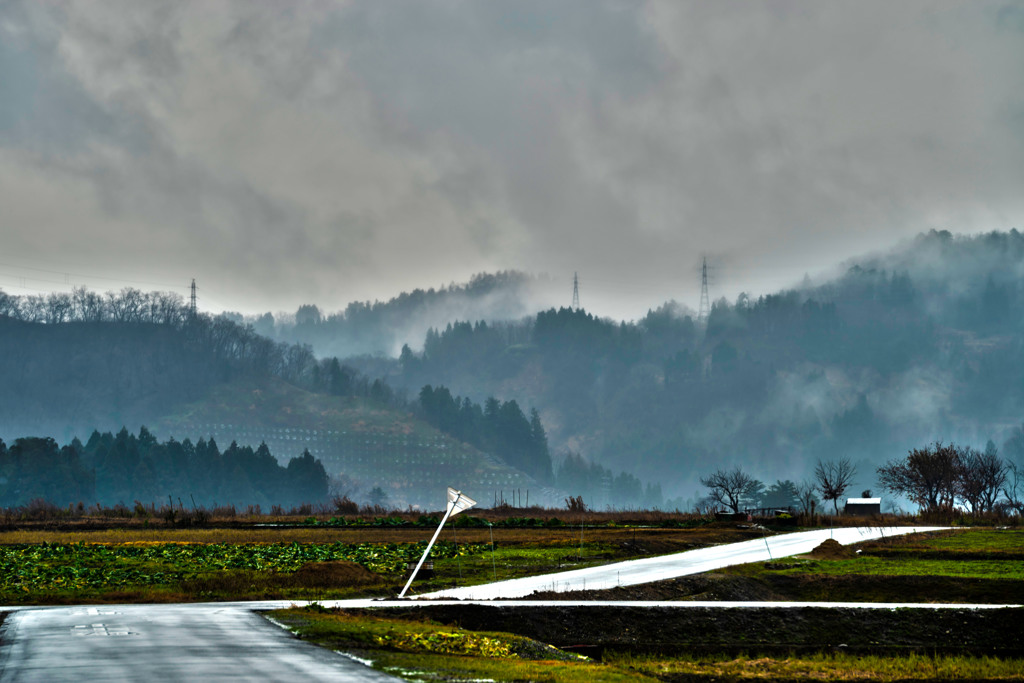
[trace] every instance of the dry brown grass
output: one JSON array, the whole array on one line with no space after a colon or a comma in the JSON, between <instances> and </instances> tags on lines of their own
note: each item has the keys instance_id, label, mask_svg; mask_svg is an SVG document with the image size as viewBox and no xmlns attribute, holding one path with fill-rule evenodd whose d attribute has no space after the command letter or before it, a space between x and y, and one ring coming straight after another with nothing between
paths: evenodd
<instances>
[{"instance_id":1,"label":"dry brown grass","mask_svg":"<svg viewBox=\"0 0 1024 683\"><path fill-rule=\"evenodd\" d=\"M434 531L429 528L385 527L266 527L186 529L136 527L93 530L37 529L0 531L0 545L49 543L54 544L90 543L107 544L156 543L413 543L428 540ZM583 528L582 534L583 545L606 544L632 547L641 554L670 553L718 543L760 538L760 530L738 528L734 523L689 529L627 528ZM499 545L558 545L575 546L581 543L581 529L577 527L560 527L516 528L494 527L492 540ZM455 532L446 528L443 539L452 540L456 532L459 543L490 543L491 534L488 528L460 528Z\"/></svg>"}]
</instances>

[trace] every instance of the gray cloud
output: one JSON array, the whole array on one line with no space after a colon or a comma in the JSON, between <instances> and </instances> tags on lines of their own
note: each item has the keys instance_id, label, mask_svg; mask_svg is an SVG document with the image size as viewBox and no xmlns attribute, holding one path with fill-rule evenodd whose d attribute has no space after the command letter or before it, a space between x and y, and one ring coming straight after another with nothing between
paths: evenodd
<instances>
[{"instance_id":1,"label":"gray cloud","mask_svg":"<svg viewBox=\"0 0 1024 683\"><path fill-rule=\"evenodd\" d=\"M793 283L851 255L936 227L965 232L1020 227L1024 216L1024 75L1024 18L1015 4L992 2L597 3L591 2L375 2L280 4L266 1L70 4L9 2L0 7L0 223L5 261L162 281L199 278L212 304L249 311L291 309L306 301L331 311L354 299L389 297L402 290L466 279L474 272L504 268L546 271L558 282L581 272L584 305L602 314L633 318L668 299L696 300L695 263L702 252L721 264L716 293L761 292Z\"/></svg>"}]
</instances>

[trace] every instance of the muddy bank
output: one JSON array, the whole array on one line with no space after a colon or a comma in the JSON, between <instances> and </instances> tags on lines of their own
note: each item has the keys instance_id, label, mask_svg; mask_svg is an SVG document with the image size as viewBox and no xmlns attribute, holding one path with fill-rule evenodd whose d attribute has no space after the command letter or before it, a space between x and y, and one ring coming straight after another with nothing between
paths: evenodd
<instances>
[{"instance_id":1,"label":"muddy bank","mask_svg":"<svg viewBox=\"0 0 1024 683\"><path fill-rule=\"evenodd\" d=\"M988 579L938 576L892 576L789 574L767 574L754 578L722 573L708 573L647 584L619 587L600 591L552 592L536 593L524 599L625 601L632 600L671 601L684 600L707 601L887 602L926 602L994 604L1024 604L1024 582L1010 579Z\"/></svg>"},{"instance_id":2,"label":"muddy bank","mask_svg":"<svg viewBox=\"0 0 1024 683\"><path fill-rule=\"evenodd\" d=\"M821 651L886 654L917 652L1024 656L1020 624L1024 622L1024 608L980 610L934 610L918 609L878 610L822 608L648 608L603 606L517 607L494 605L432 605L403 610L387 610L389 616L425 617L473 630L508 631L560 647L598 656L602 650L661 653L698 652L754 652L768 654Z\"/></svg>"}]
</instances>

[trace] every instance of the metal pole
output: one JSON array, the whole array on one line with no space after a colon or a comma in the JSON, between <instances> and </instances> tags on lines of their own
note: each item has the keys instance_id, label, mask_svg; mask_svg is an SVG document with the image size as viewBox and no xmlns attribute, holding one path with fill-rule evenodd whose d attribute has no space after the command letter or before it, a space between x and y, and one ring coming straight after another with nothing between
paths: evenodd
<instances>
[{"instance_id":1,"label":"metal pole","mask_svg":"<svg viewBox=\"0 0 1024 683\"><path fill-rule=\"evenodd\" d=\"M399 593L398 598L403 598L417 574L437 539L445 523L451 514L452 511L456 508L456 504L461 497L461 492L453 502L448 504L446 512L423 554L402 591Z\"/></svg>"},{"instance_id":2,"label":"metal pole","mask_svg":"<svg viewBox=\"0 0 1024 683\"><path fill-rule=\"evenodd\" d=\"M496 567L494 553L493 530L493 524L488 523L490 534L491 547L492 563L492 569L495 583L497 581L496 572Z\"/></svg>"},{"instance_id":3,"label":"metal pole","mask_svg":"<svg viewBox=\"0 0 1024 683\"><path fill-rule=\"evenodd\" d=\"M462 580L461 561L459 557L458 550L457 531L455 526L453 526L453 535L455 546L457 564L458 568L459 578L460 582Z\"/></svg>"}]
</instances>

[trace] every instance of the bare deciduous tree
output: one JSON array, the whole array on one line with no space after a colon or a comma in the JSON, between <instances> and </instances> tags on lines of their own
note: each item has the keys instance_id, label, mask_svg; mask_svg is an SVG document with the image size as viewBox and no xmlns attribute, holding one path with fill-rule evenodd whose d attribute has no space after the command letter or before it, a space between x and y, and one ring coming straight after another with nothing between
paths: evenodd
<instances>
[{"instance_id":1,"label":"bare deciduous tree","mask_svg":"<svg viewBox=\"0 0 1024 683\"><path fill-rule=\"evenodd\" d=\"M719 469L708 477L700 479L701 483L710 489L708 497L712 502L723 505L731 509L734 513L738 513L740 507L746 498L752 494L761 486L761 482L744 472L738 466L730 470Z\"/></svg>"},{"instance_id":2,"label":"bare deciduous tree","mask_svg":"<svg viewBox=\"0 0 1024 683\"><path fill-rule=\"evenodd\" d=\"M999 457L994 446L984 452L969 447L958 450L956 493L970 508L973 514L991 512L995 506L1008 474L1007 464Z\"/></svg>"},{"instance_id":3,"label":"bare deciduous tree","mask_svg":"<svg viewBox=\"0 0 1024 683\"><path fill-rule=\"evenodd\" d=\"M72 292L73 314L76 319L85 322L99 322L105 319L106 313L106 308L103 298L98 294L89 290L84 287L77 287Z\"/></svg>"},{"instance_id":4,"label":"bare deciduous tree","mask_svg":"<svg viewBox=\"0 0 1024 683\"><path fill-rule=\"evenodd\" d=\"M17 297L8 294L0 290L0 317L17 317L19 313L19 302Z\"/></svg>"},{"instance_id":5,"label":"bare deciduous tree","mask_svg":"<svg viewBox=\"0 0 1024 683\"><path fill-rule=\"evenodd\" d=\"M39 294L21 297L20 314L20 319L29 322L44 322L46 318L46 296Z\"/></svg>"},{"instance_id":6,"label":"bare deciduous tree","mask_svg":"<svg viewBox=\"0 0 1024 683\"><path fill-rule=\"evenodd\" d=\"M1024 489L1024 468L1018 466L1015 462L1007 462L1007 475L1003 485L1002 490L1005 500L999 504L1006 510L1011 511L1019 515L1024 515L1024 498L1021 497L1021 490Z\"/></svg>"},{"instance_id":7,"label":"bare deciduous tree","mask_svg":"<svg viewBox=\"0 0 1024 683\"><path fill-rule=\"evenodd\" d=\"M817 462L814 475L817 490L821 492L823 500L833 500L835 513L838 513L838 499L842 497L851 484L856 473L856 469L848 458L842 458L837 461Z\"/></svg>"},{"instance_id":8,"label":"bare deciduous tree","mask_svg":"<svg viewBox=\"0 0 1024 683\"><path fill-rule=\"evenodd\" d=\"M58 324L70 320L73 314L73 302L70 294L57 292L48 295L46 299L46 305L45 322L48 324Z\"/></svg>"},{"instance_id":9,"label":"bare deciduous tree","mask_svg":"<svg viewBox=\"0 0 1024 683\"><path fill-rule=\"evenodd\" d=\"M877 469L878 480L886 490L898 495L903 495L922 508L929 510L937 510L943 508L951 509L955 500L959 467L959 453L957 447L936 442L932 447L911 450L904 460L891 461Z\"/></svg>"},{"instance_id":10,"label":"bare deciduous tree","mask_svg":"<svg viewBox=\"0 0 1024 683\"><path fill-rule=\"evenodd\" d=\"M802 511L805 514L813 514L817 503L816 493L817 488L814 482L805 480L797 487L798 497L798 501Z\"/></svg>"}]
</instances>

